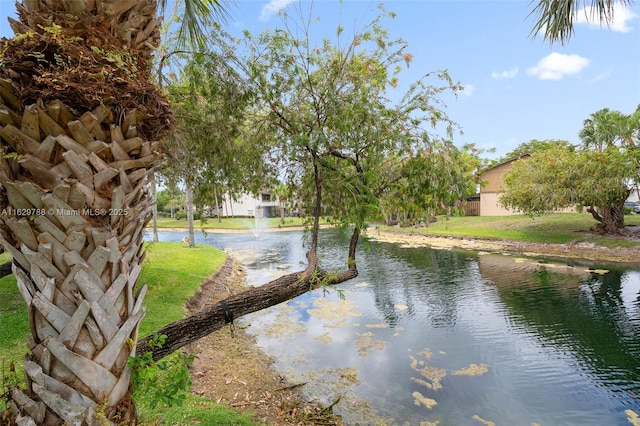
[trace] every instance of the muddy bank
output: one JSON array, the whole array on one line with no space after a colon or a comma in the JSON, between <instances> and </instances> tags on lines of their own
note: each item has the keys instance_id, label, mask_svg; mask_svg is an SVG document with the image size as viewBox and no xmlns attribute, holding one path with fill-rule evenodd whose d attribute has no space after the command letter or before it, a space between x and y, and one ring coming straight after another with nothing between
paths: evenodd
<instances>
[{"instance_id":1,"label":"muddy bank","mask_svg":"<svg viewBox=\"0 0 640 426\"><path fill-rule=\"evenodd\" d=\"M551 258L563 260L578 260L612 262L633 266L638 264L640 253L639 247L622 247L614 248L599 246L592 242L578 240L565 244L530 243L501 240L495 240L427 235L404 229L387 229L373 228L367 232L368 237L380 241L402 244L408 247L430 247L438 249L449 249L456 248L468 250L516 254L525 256ZM640 226L637 227L627 227L624 234L616 238L640 241Z\"/></svg>"},{"instance_id":2,"label":"muddy bank","mask_svg":"<svg viewBox=\"0 0 640 426\"><path fill-rule=\"evenodd\" d=\"M274 367L272 359L259 350L252 335L239 327L235 327L232 333L231 327L219 330L185 348L195 355L195 360L191 367L191 374L193 379L192 392L205 396L217 402L245 411L253 412L255 421L271 425L343 425L341 419L330 412L326 407L322 407L307 401L301 396L300 390L303 384L291 383ZM186 305L189 312L195 312L209 305L217 303L229 296L240 292L246 289L245 273L242 264L228 257L226 263L220 270L205 281L198 292Z\"/></svg>"}]
</instances>

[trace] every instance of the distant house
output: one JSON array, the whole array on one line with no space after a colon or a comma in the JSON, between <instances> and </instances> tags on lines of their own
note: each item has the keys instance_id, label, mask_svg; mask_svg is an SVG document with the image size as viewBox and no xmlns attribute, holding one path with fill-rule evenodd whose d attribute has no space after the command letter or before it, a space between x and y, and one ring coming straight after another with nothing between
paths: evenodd
<instances>
[{"instance_id":1,"label":"distant house","mask_svg":"<svg viewBox=\"0 0 640 426\"><path fill-rule=\"evenodd\" d=\"M483 186L481 186L479 194L480 201L479 216L501 216L517 214L517 212L503 207L499 202L500 192L504 191L504 176L511 168L514 162L523 159L529 158L531 154L523 154L498 164L481 172L480 177L481 181L487 183Z\"/></svg>"},{"instance_id":2,"label":"distant house","mask_svg":"<svg viewBox=\"0 0 640 426\"><path fill-rule=\"evenodd\" d=\"M528 159L532 155L528 154L524 154L510 159L496 165L481 172L480 179L487 184L480 188L479 199L480 197L480 216L504 216L516 214L521 213L513 210L507 209L500 204L499 199L501 192L505 191L504 178L505 174L508 172L516 161ZM574 213L578 211L575 206L557 210L559 212L570 213Z\"/></svg>"},{"instance_id":3,"label":"distant house","mask_svg":"<svg viewBox=\"0 0 640 426\"><path fill-rule=\"evenodd\" d=\"M257 197L251 194L243 194L235 200L225 194L225 200L221 206L221 217L251 217L262 218L277 217L278 213L278 199L268 191L262 191Z\"/></svg>"}]
</instances>

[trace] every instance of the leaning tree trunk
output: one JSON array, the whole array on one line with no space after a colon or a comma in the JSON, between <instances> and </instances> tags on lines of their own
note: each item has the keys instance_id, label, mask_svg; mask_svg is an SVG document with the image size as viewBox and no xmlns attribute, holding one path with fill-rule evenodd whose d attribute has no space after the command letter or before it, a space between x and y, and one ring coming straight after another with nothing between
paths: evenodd
<instances>
[{"instance_id":1,"label":"leaning tree trunk","mask_svg":"<svg viewBox=\"0 0 640 426\"><path fill-rule=\"evenodd\" d=\"M19 424L58 425L104 424L104 417L119 425L135 421L135 410L130 400L128 359L135 351L136 331L145 311L141 304L147 288L135 289L142 259L143 230L151 217L153 201L147 189L160 153L156 142L173 123L166 103L149 80L150 57L158 38L155 0L106 1L100 0L25 0L18 7L20 22L11 22L15 32L23 35L7 42L0 71L0 118L3 155L0 171L4 204L0 217L1 243L13 256L13 268L21 294L27 304L32 335L24 364L28 390L11 389L12 406Z\"/></svg>"},{"instance_id":2,"label":"leaning tree trunk","mask_svg":"<svg viewBox=\"0 0 640 426\"><path fill-rule=\"evenodd\" d=\"M260 286L251 288L243 292L231 296L192 315L172 323L138 341L138 353L150 352L153 360L158 360L193 342L217 330L243 316L278 304L303 294L320 286L336 285L359 276L356 264L356 250L361 229L355 228L352 232L348 253L347 262L348 268L338 273L328 273L319 268L317 253L313 248L306 253L308 263L305 270L291 273L278 278ZM165 343L161 346L151 346L150 343L156 334L166 336Z\"/></svg>"},{"instance_id":3,"label":"leaning tree trunk","mask_svg":"<svg viewBox=\"0 0 640 426\"><path fill-rule=\"evenodd\" d=\"M600 222L600 225L596 228L602 229L605 233L615 234L619 232L619 229L624 227L624 210L622 206L605 205L596 210L593 206L588 206L587 210L596 221Z\"/></svg>"}]
</instances>

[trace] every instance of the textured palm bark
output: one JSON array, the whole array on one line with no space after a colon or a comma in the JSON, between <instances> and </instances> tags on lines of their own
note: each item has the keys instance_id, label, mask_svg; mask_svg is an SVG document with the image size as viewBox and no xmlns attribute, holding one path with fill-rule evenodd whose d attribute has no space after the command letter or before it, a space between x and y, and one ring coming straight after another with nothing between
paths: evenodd
<instances>
[{"instance_id":1,"label":"textured palm bark","mask_svg":"<svg viewBox=\"0 0 640 426\"><path fill-rule=\"evenodd\" d=\"M13 159L4 159L0 180L6 191L7 203L0 218L3 232L0 241L13 257L13 271L22 295L29 308L31 333L30 355L24 363L28 382L28 395L14 388L12 393L16 411L32 418L36 424L91 423L99 405L106 403L107 415L115 420L127 420L132 414L116 413L122 400L128 399L129 375L126 364L134 349L129 345L145 312L141 304L146 288L136 291L135 287L143 255L141 250L144 227L151 217L152 201L147 192L147 183L157 157L150 143L142 141L130 132L128 139L121 138L121 128L113 123L107 143L95 140L82 142L67 135L72 127L89 130L80 120L57 122L42 108L35 106L39 116L58 123L64 132L57 135L43 134L36 140L17 128L13 128L14 136L7 136L7 125L2 133L3 138L20 155ZM30 164L42 165L41 171L34 173L29 168ZM37 152L51 140L51 152ZM46 171L47 183L41 180Z\"/></svg>"},{"instance_id":2,"label":"textured palm bark","mask_svg":"<svg viewBox=\"0 0 640 426\"><path fill-rule=\"evenodd\" d=\"M53 425L134 424L136 411L130 399L128 359L135 351L134 339L145 310L142 304L146 288L136 289L136 283L143 258L142 245L144 227L151 218L153 202L147 191L154 166L160 157L158 144L139 131L145 124L148 110L141 101L140 108L124 108L112 98L96 103L100 95L98 87L109 87L118 83L107 78L131 71L113 67L113 73L92 76L82 69L56 68L56 62L69 63L62 50L48 58L49 51L43 50L43 64L33 63L19 55L21 47L19 40L11 45L18 58L5 56L4 78L0 80L0 132L4 154L0 169L0 180L4 193L0 222L0 241L13 258L13 269L21 293L28 307L31 336L28 353L24 362L27 390L11 389L11 396L17 424ZM157 38L156 6L154 1L128 1L76 0L72 1L26 0L18 6L21 22L11 22L15 33L62 31L58 44L69 51L96 51L105 57L105 73L110 62L105 52L112 47L84 43L100 43L97 28L117 41L123 52L149 55ZM34 43L56 35L41 33L22 37L25 43ZM47 82L60 83L60 99L56 99L56 87L46 88ZM85 77L96 82L83 88L81 82ZM43 85L42 98L37 98L36 86ZM122 81L125 97L133 94ZM137 77L147 80L148 73L143 70ZM75 97L79 103L64 103Z\"/></svg>"}]
</instances>

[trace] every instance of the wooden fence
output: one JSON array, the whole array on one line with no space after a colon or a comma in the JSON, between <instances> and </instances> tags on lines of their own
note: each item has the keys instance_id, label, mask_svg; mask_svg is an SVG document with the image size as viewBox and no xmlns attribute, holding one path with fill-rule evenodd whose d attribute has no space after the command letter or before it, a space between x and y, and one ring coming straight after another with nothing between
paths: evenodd
<instances>
[{"instance_id":1,"label":"wooden fence","mask_svg":"<svg viewBox=\"0 0 640 426\"><path fill-rule=\"evenodd\" d=\"M464 201L462 204L465 214L465 216L480 216L480 201L478 200L476 201Z\"/></svg>"}]
</instances>

